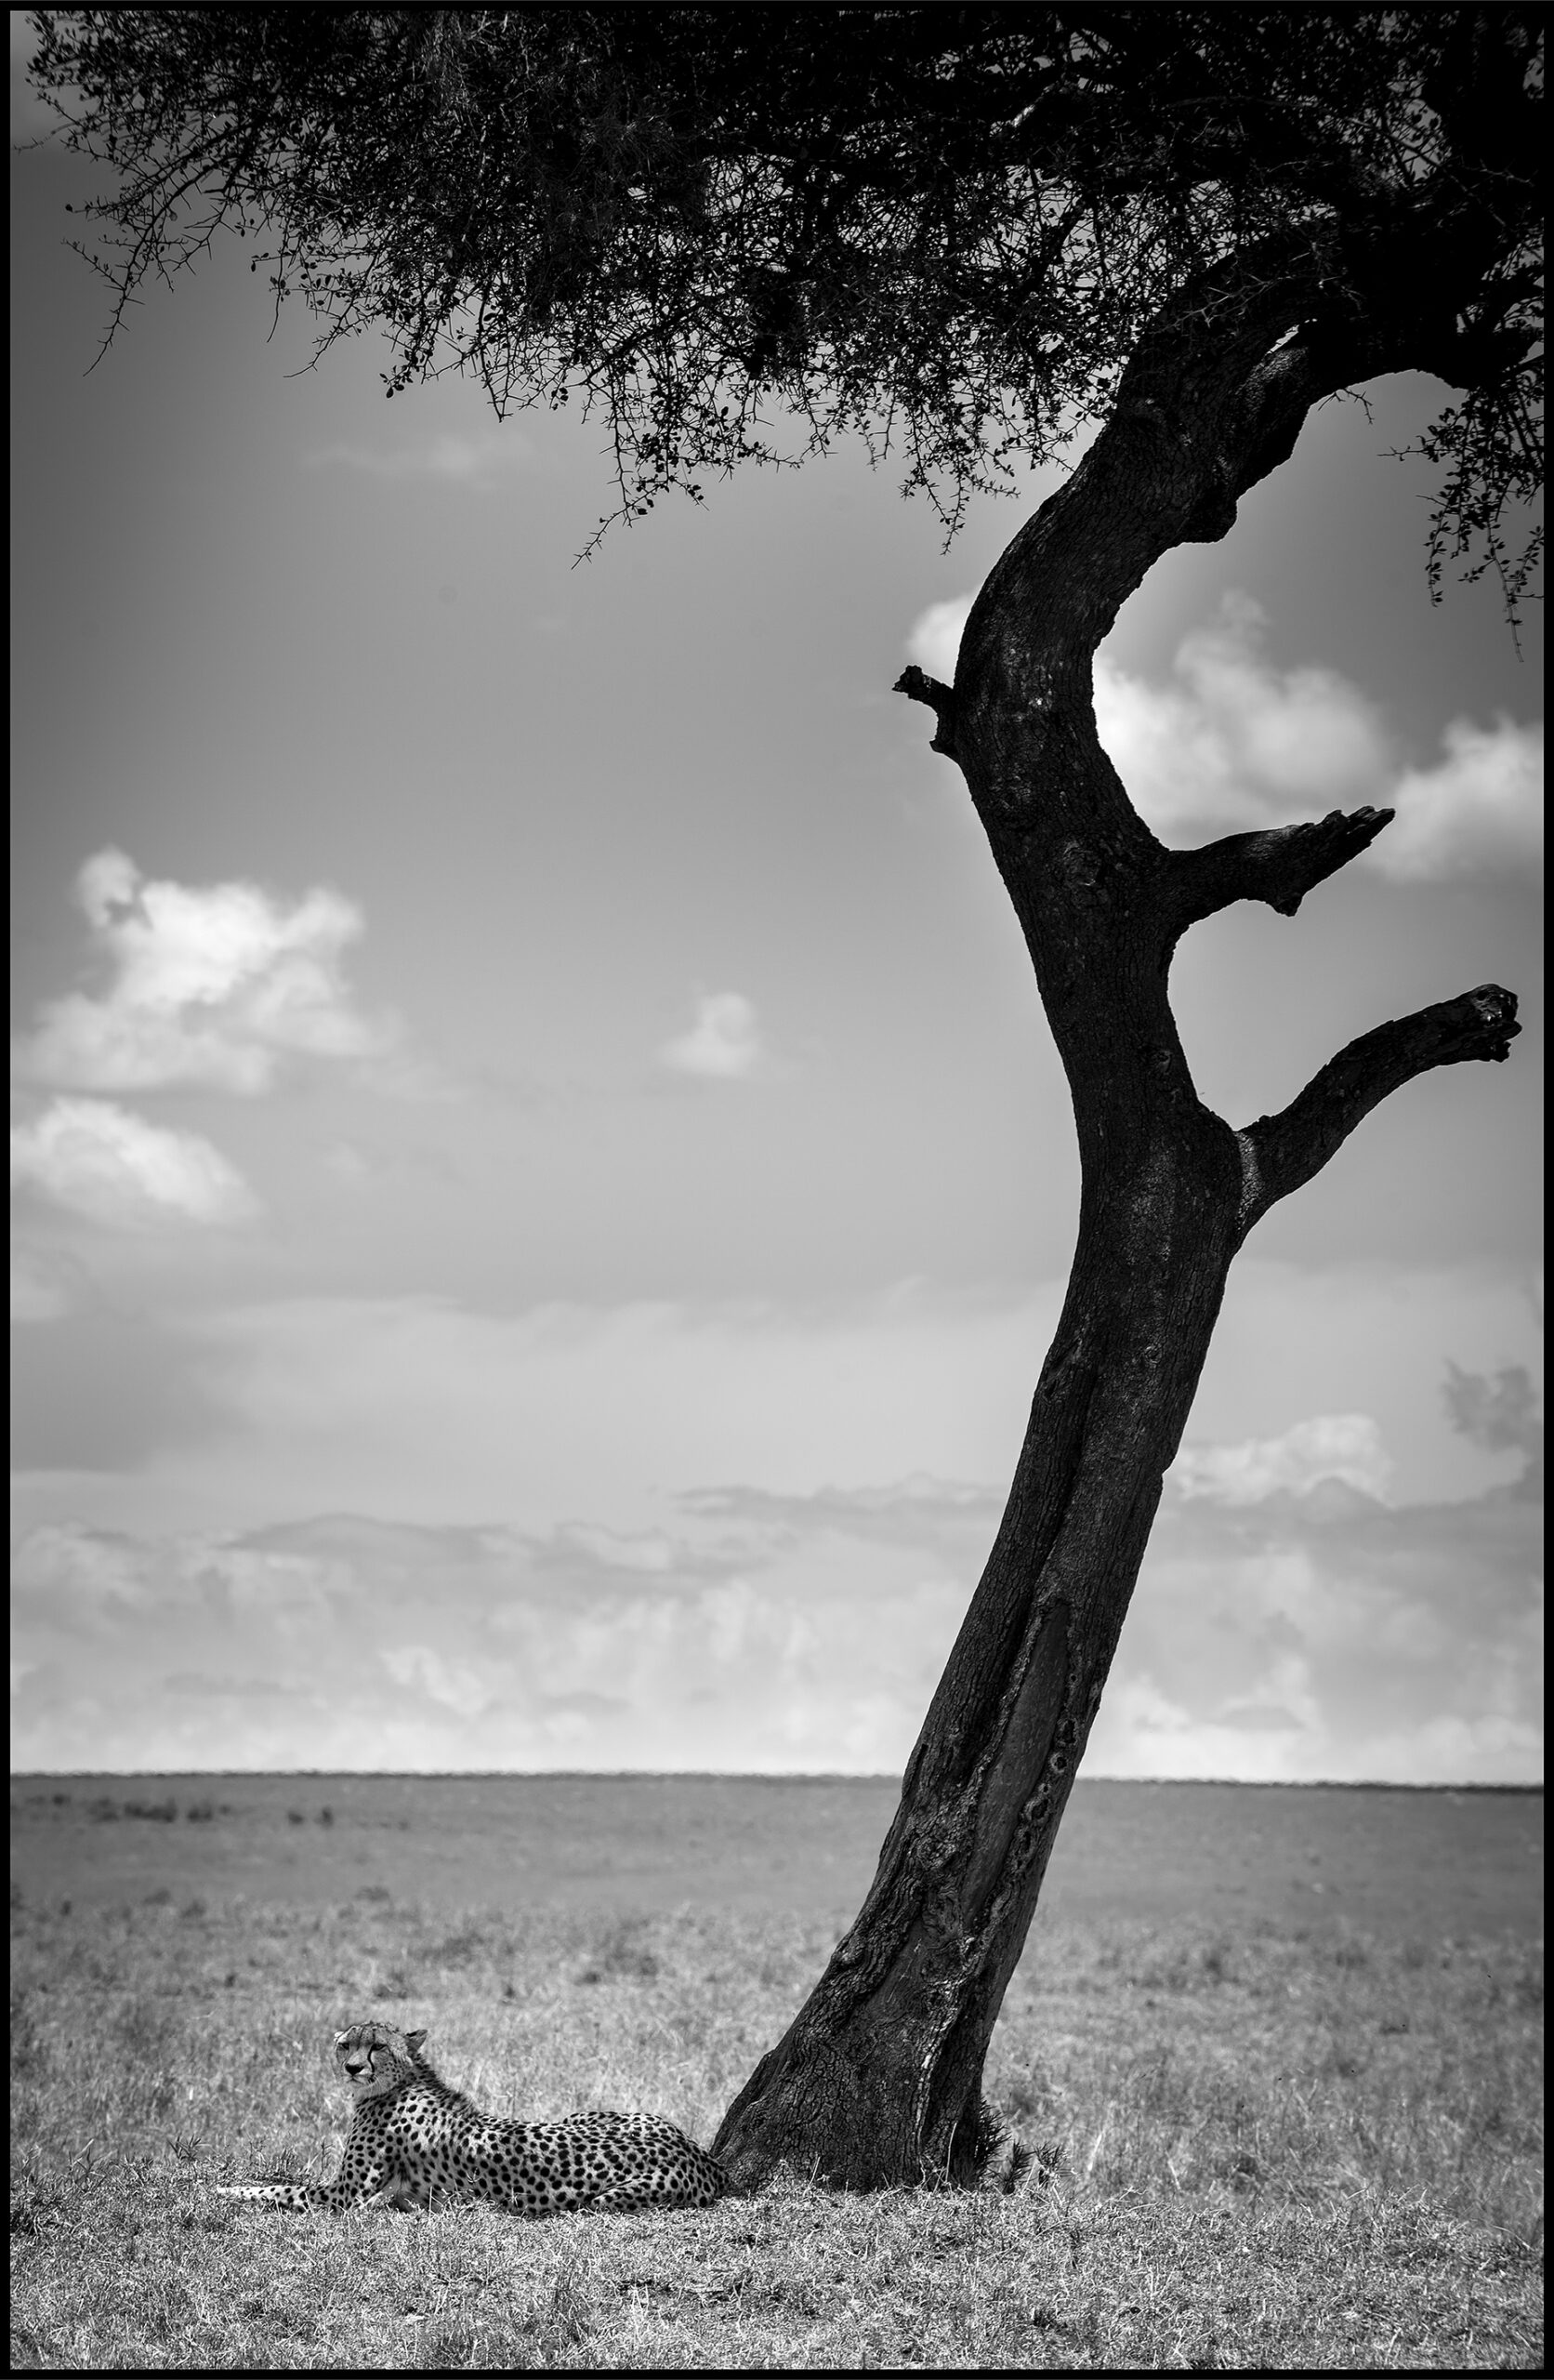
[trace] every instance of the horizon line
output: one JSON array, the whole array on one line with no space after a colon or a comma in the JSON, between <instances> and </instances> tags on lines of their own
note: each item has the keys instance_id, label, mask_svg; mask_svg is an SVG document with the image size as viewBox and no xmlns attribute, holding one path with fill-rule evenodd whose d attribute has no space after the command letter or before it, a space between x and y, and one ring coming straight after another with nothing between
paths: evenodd
<instances>
[{"instance_id":1,"label":"horizon line","mask_svg":"<svg viewBox=\"0 0 1554 2380\"><path fill-rule=\"evenodd\" d=\"M183 1768L161 1766L108 1770L72 1768L12 1769L10 1783L73 1778L88 1780L172 1778L244 1779L309 1778L411 1780L577 1781L663 1779L668 1781L864 1784L898 1784L897 1772L636 1768L593 1769L516 1769ZM1268 1790L1442 1792L1543 1792L1544 1778L1488 1780L1472 1778L1425 1780L1381 1778L1247 1778L1227 1776L1158 1776L1121 1777L1100 1774L1077 1777L1074 1785L1105 1783L1126 1786L1229 1786L1249 1791Z\"/></svg>"}]
</instances>

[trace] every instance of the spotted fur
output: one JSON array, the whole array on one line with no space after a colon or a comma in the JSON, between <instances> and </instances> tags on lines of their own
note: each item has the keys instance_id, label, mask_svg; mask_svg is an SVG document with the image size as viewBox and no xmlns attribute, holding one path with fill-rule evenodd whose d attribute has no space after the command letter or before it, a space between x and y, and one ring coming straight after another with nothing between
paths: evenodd
<instances>
[{"instance_id":1,"label":"spotted fur","mask_svg":"<svg viewBox=\"0 0 1554 2380\"><path fill-rule=\"evenodd\" d=\"M336 2036L336 2067L354 2096L353 2119L338 2175L328 2186L276 2181L217 2186L221 2195L297 2210L338 2213L373 2198L391 2207L428 2209L459 2201L487 2201L526 2216L583 2208L626 2210L709 2205L731 2187L724 2168L665 2118L652 2114L589 2110L549 2122L524 2122L482 2115L463 2094L444 2083L419 2054L427 2034L366 2021Z\"/></svg>"}]
</instances>

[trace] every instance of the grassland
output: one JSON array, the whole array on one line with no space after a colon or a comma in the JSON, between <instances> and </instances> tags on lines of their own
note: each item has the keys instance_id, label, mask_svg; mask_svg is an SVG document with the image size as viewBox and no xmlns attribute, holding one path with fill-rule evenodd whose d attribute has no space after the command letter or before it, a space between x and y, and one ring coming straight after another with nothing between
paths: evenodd
<instances>
[{"instance_id":1,"label":"grassland","mask_svg":"<svg viewBox=\"0 0 1554 2380\"><path fill-rule=\"evenodd\" d=\"M332 2030L356 2015L430 2027L428 2052L448 2077L498 2112L548 2115L590 2103L657 2107L702 2138L794 2011L834 1938L828 1924L773 1912L448 1910L372 1882L326 1907L218 1900L165 1886L114 1907L25 1891L13 1911L13 2363L23 2367L535 2368L903 2367L1536 2369L1541 2362L1541 1947L1526 1938L1389 1938L1348 1928L1058 1919L1043 1924L1011 1987L988 2068L988 2094L1034 2153L1018 2193L836 2195L797 2175L705 2213L520 2223L479 2207L423 2219L368 2210L331 2224L215 2199L214 2179L279 2171L332 2173L346 2113L331 2083Z\"/></svg>"},{"instance_id":2,"label":"grassland","mask_svg":"<svg viewBox=\"0 0 1554 2380\"><path fill-rule=\"evenodd\" d=\"M119 1905L165 1885L181 1896L334 1907L367 1883L442 1909L542 1904L648 1913L685 1906L721 1911L803 1911L844 1927L861 1903L898 1800L899 1779L878 1778L244 1776L13 1778L11 1799L12 1874L28 1896ZM1387 1939L1541 1933L1542 1793L1118 1782L1078 1778L1042 1893L1047 1916L1102 1923L1120 1913L1166 1924L1187 1910L1238 1935L1258 1919L1287 1930L1332 1921Z\"/></svg>"}]
</instances>

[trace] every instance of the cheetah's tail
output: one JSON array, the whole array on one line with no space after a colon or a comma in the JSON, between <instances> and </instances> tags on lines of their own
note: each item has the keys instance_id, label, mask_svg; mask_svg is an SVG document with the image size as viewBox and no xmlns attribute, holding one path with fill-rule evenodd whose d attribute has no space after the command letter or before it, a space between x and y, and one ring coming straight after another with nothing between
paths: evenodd
<instances>
[{"instance_id":1,"label":"cheetah's tail","mask_svg":"<svg viewBox=\"0 0 1554 2380\"><path fill-rule=\"evenodd\" d=\"M323 2195L315 2187L294 2182L270 2181L215 2185L216 2194L238 2201L270 2203L298 2211L312 2211L322 2202Z\"/></svg>"}]
</instances>

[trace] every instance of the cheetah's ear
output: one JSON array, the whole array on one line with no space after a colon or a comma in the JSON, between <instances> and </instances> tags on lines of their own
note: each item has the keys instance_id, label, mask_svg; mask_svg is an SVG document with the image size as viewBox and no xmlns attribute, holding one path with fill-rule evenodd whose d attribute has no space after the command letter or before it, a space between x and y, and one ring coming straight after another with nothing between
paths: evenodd
<instances>
[{"instance_id":1,"label":"cheetah's ear","mask_svg":"<svg viewBox=\"0 0 1554 2380\"><path fill-rule=\"evenodd\" d=\"M405 2035L407 2045L413 2053L418 2053L427 2037L427 2029L410 2032Z\"/></svg>"}]
</instances>

